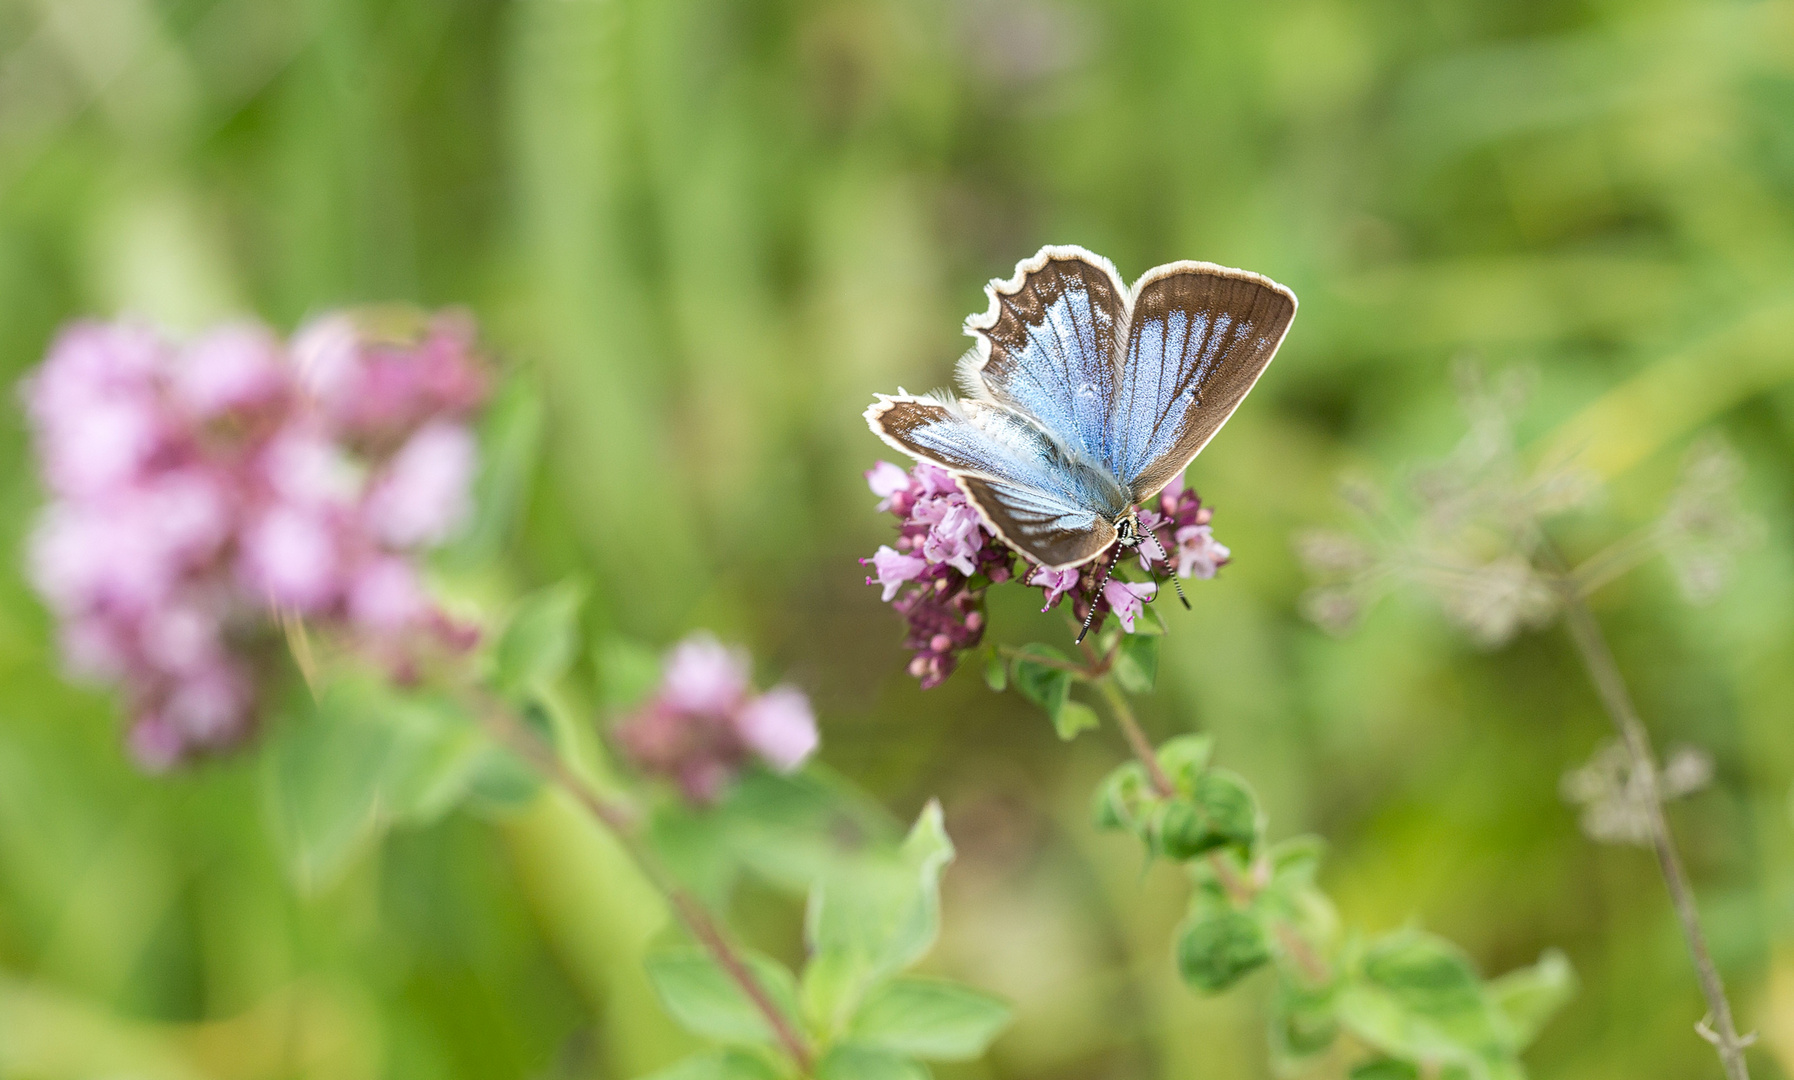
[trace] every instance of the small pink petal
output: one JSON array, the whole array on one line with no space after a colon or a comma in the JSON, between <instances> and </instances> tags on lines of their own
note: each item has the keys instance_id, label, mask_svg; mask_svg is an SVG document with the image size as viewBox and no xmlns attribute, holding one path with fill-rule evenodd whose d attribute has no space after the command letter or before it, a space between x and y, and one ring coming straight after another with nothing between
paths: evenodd
<instances>
[{"instance_id":1,"label":"small pink petal","mask_svg":"<svg viewBox=\"0 0 1794 1080\"><path fill-rule=\"evenodd\" d=\"M743 741L776 770L787 772L795 770L816 750L819 740L816 722L808 699L802 692L791 686L777 686L751 701L738 714L736 724Z\"/></svg>"},{"instance_id":2,"label":"small pink petal","mask_svg":"<svg viewBox=\"0 0 1794 1080\"><path fill-rule=\"evenodd\" d=\"M745 652L724 646L709 634L700 632L690 636L673 649L667 658L663 673L661 697L665 705L680 711L717 716L732 714L749 690L749 662Z\"/></svg>"},{"instance_id":3,"label":"small pink petal","mask_svg":"<svg viewBox=\"0 0 1794 1080\"><path fill-rule=\"evenodd\" d=\"M1112 579L1104 585L1103 596L1120 620L1125 631L1133 633L1135 620L1143 611L1143 601L1151 600L1156 594L1157 583L1130 583Z\"/></svg>"}]
</instances>

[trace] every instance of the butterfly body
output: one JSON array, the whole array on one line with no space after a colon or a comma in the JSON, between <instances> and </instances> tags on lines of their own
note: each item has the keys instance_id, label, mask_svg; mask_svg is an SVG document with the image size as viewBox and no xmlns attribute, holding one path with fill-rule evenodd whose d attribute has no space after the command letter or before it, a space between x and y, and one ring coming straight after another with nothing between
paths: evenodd
<instances>
[{"instance_id":1,"label":"butterfly body","mask_svg":"<svg viewBox=\"0 0 1794 1080\"><path fill-rule=\"evenodd\" d=\"M895 449L950 471L993 533L1043 566L1065 570L1093 560L1119 541L1131 548L1142 540L1133 506L1155 495L1186 467L1227 420L1271 360L1297 309L1293 292L1259 275L1206 263L1180 262L1152 269L1129 289L1107 260L1078 247L1047 247L1019 265L1013 278L986 286L991 308L965 323L976 344L959 363L963 396L879 395L865 415L871 429Z\"/></svg>"}]
</instances>

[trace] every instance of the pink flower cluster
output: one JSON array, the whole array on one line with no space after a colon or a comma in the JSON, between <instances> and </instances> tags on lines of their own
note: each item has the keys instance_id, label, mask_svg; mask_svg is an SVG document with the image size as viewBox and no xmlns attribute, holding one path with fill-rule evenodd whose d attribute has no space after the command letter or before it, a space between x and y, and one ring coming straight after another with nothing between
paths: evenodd
<instances>
[{"instance_id":1,"label":"pink flower cluster","mask_svg":"<svg viewBox=\"0 0 1794 1080\"><path fill-rule=\"evenodd\" d=\"M1015 553L995 540L950 473L929 463L920 463L910 472L883 460L864 475L873 493L880 497L879 509L893 513L901 522L895 547L883 546L870 558L860 561L875 571L866 583L882 586L884 598L907 622L904 647L914 653L907 670L927 689L939 685L956 669L959 654L978 645L985 629L984 592L986 586L1013 578Z\"/></svg>"},{"instance_id":2,"label":"pink flower cluster","mask_svg":"<svg viewBox=\"0 0 1794 1080\"><path fill-rule=\"evenodd\" d=\"M784 684L757 695L752 690L749 658L744 651L726 647L706 633L690 635L667 655L658 692L615 730L618 741L638 770L674 781L688 800L706 804L718 798L751 756L777 770L785 773L797 769L818 747L819 736L809 701L797 688Z\"/></svg>"},{"instance_id":3,"label":"pink flower cluster","mask_svg":"<svg viewBox=\"0 0 1794 1080\"><path fill-rule=\"evenodd\" d=\"M414 561L419 552L444 540L467 513L477 447L464 419L485 397L486 377L474 351L473 324L459 315L441 315L394 333L376 334L345 314L317 319L284 344L260 324L230 324L177 344L140 324L84 322L65 329L22 389L44 481L51 498L29 538L29 577L59 619L63 658L72 675L121 685L132 716L130 747L144 766L163 769L197 752L231 746L252 727L258 670L278 614L289 613L360 636L395 663L424 640L462 649L468 633L448 623L426 596Z\"/></svg>"},{"instance_id":4,"label":"pink flower cluster","mask_svg":"<svg viewBox=\"0 0 1794 1080\"><path fill-rule=\"evenodd\" d=\"M907 670L927 689L941 684L956 668L960 655L979 644L986 624L984 605L986 587L1015 578L1019 567L1030 567L1022 582L1043 589L1046 611L1070 596L1075 617L1081 622L1094 601L1093 631L1112 610L1130 634L1146 603L1156 597L1157 584L1127 582L1113 575L1096 596L1104 559L1061 572L1034 565L994 536L948 472L924 461L908 471L882 460L864 475L882 510L889 511L901 521L896 546L882 546L871 558L860 561L875 571L866 583L882 587L882 598L905 618L908 629L903 645L914 653ZM1142 570L1168 570L1167 555L1180 577L1212 578L1231 553L1212 537L1211 511L1178 480L1139 513L1141 527L1153 536L1137 549Z\"/></svg>"}]
</instances>

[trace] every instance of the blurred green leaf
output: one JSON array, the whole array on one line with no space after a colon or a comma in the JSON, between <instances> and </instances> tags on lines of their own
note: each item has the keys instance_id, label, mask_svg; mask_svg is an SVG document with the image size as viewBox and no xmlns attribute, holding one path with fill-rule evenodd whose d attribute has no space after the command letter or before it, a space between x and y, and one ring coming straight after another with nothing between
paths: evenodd
<instances>
[{"instance_id":1,"label":"blurred green leaf","mask_svg":"<svg viewBox=\"0 0 1794 1080\"><path fill-rule=\"evenodd\" d=\"M1271 1000L1270 1019L1273 1048L1280 1054L1294 1058L1306 1057L1320 1052L1332 1046L1340 1028L1336 1013L1333 986L1315 989L1295 984L1286 976L1280 979Z\"/></svg>"},{"instance_id":2,"label":"blurred green leaf","mask_svg":"<svg viewBox=\"0 0 1794 1080\"><path fill-rule=\"evenodd\" d=\"M1349 978L1339 997L1341 1023L1367 1043L1398 1058L1460 1064L1510 1056L1511 1049L1502 1037L1506 1022L1485 995L1480 980L1462 950L1447 940L1416 930L1402 930L1375 940L1366 950L1355 977Z\"/></svg>"},{"instance_id":3,"label":"blurred green leaf","mask_svg":"<svg viewBox=\"0 0 1794 1080\"><path fill-rule=\"evenodd\" d=\"M726 1042L775 1044L777 1038L758 1008L735 981L704 952L681 949L652 954L646 960L650 981L668 1010L680 1024L695 1033ZM779 963L762 955L747 953L743 958L759 986L788 1019L798 1017L796 984L790 972Z\"/></svg>"},{"instance_id":4,"label":"blurred green leaf","mask_svg":"<svg viewBox=\"0 0 1794 1080\"><path fill-rule=\"evenodd\" d=\"M1508 1020L1512 1031L1512 1048L1517 1051L1529 1045L1552 1016L1573 998L1577 990L1576 976L1566 956L1560 950L1552 949L1546 951L1534 965L1509 972L1489 982L1487 988L1496 1006Z\"/></svg>"},{"instance_id":5,"label":"blurred green leaf","mask_svg":"<svg viewBox=\"0 0 1794 1080\"><path fill-rule=\"evenodd\" d=\"M564 673L578 654L580 635L577 616L588 592L584 585L574 580L566 580L526 597L513 614L495 649L494 658L496 682L501 690L510 695L522 695L546 688Z\"/></svg>"},{"instance_id":6,"label":"blurred green leaf","mask_svg":"<svg viewBox=\"0 0 1794 1080\"><path fill-rule=\"evenodd\" d=\"M1008 684L1008 666L1003 656L994 648L990 648L986 654L984 669L984 678L988 687L995 692L1002 692Z\"/></svg>"},{"instance_id":7,"label":"blurred green leaf","mask_svg":"<svg viewBox=\"0 0 1794 1080\"><path fill-rule=\"evenodd\" d=\"M693 1055L643 1080L784 1080L791 1074L754 1053L733 1049Z\"/></svg>"},{"instance_id":8,"label":"blurred green leaf","mask_svg":"<svg viewBox=\"0 0 1794 1080\"><path fill-rule=\"evenodd\" d=\"M1058 711L1053 717L1054 728L1060 739L1069 741L1085 730L1093 730L1100 727L1100 718L1094 709L1083 703L1075 701L1066 701L1060 707Z\"/></svg>"},{"instance_id":9,"label":"blurred green leaf","mask_svg":"<svg viewBox=\"0 0 1794 1080\"><path fill-rule=\"evenodd\" d=\"M937 979L897 978L872 991L858 1011L847 1034L858 1045L929 1060L968 1061L979 1057L1010 1020L1011 1009L1002 1001L959 984Z\"/></svg>"},{"instance_id":10,"label":"blurred green leaf","mask_svg":"<svg viewBox=\"0 0 1794 1080\"><path fill-rule=\"evenodd\" d=\"M1063 653L1053 647L1038 643L1031 643L1021 648L1022 655L1015 658L1011 665L1011 682L1023 696L1046 711L1049 718L1057 724L1059 716L1068 701L1073 678L1069 672L1028 658L1036 657L1062 662L1067 660Z\"/></svg>"},{"instance_id":11,"label":"blurred green leaf","mask_svg":"<svg viewBox=\"0 0 1794 1080\"><path fill-rule=\"evenodd\" d=\"M1160 746L1156 753L1160 766L1176 788L1186 795L1194 794L1197 779L1208 767L1212 756L1213 740L1206 734L1187 734L1174 737Z\"/></svg>"},{"instance_id":12,"label":"blurred green leaf","mask_svg":"<svg viewBox=\"0 0 1794 1080\"><path fill-rule=\"evenodd\" d=\"M1123 689L1134 694L1149 694L1155 685L1159 664L1160 635L1136 634L1123 634L1117 645L1112 673Z\"/></svg>"},{"instance_id":13,"label":"blurred green leaf","mask_svg":"<svg viewBox=\"0 0 1794 1080\"><path fill-rule=\"evenodd\" d=\"M292 877L302 890L313 891L333 883L350 859L373 832L395 738L394 730L379 715L387 695L370 679L344 679L323 688L316 702L301 701L277 724L263 753L263 789L266 811Z\"/></svg>"},{"instance_id":14,"label":"blurred green leaf","mask_svg":"<svg viewBox=\"0 0 1794 1080\"><path fill-rule=\"evenodd\" d=\"M849 1044L835 1046L818 1064L815 1072L816 1080L930 1080L931 1072L920 1063L897 1054Z\"/></svg>"},{"instance_id":15,"label":"blurred green leaf","mask_svg":"<svg viewBox=\"0 0 1794 1080\"><path fill-rule=\"evenodd\" d=\"M1245 975L1267 963L1271 957L1270 947L1263 928L1257 919L1244 912L1221 910L1193 917L1180 931L1176 952L1178 967L1185 981L1201 992L1214 993L1227 989Z\"/></svg>"},{"instance_id":16,"label":"blurred green leaf","mask_svg":"<svg viewBox=\"0 0 1794 1080\"><path fill-rule=\"evenodd\" d=\"M946 833L939 803L930 802L896 852L873 852L834 868L811 892L806 920L806 934L818 975L805 978L806 1012L832 1029L845 1021L872 987L914 963L931 949L940 931L940 875L955 853Z\"/></svg>"},{"instance_id":17,"label":"blurred green leaf","mask_svg":"<svg viewBox=\"0 0 1794 1080\"><path fill-rule=\"evenodd\" d=\"M1148 776L1143 766L1138 761L1129 761L1112 771L1097 788L1093 800L1093 819L1099 829L1139 831L1156 802Z\"/></svg>"},{"instance_id":18,"label":"blurred green leaf","mask_svg":"<svg viewBox=\"0 0 1794 1080\"><path fill-rule=\"evenodd\" d=\"M1259 827L1259 814L1255 796L1245 782L1233 774L1217 770L1203 773L1197 777L1193 796L1165 799L1153 814L1149 839L1155 852L1176 860L1189 860L1221 847L1232 845L1249 850L1256 841Z\"/></svg>"},{"instance_id":19,"label":"blurred green leaf","mask_svg":"<svg viewBox=\"0 0 1794 1080\"><path fill-rule=\"evenodd\" d=\"M1385 1058L1362 1063L1353 1067L1349 1074L1350 1080L1419 1080L1420 1073L1415 1065L1402 1061Z\"/></svg>"}]
</instances>

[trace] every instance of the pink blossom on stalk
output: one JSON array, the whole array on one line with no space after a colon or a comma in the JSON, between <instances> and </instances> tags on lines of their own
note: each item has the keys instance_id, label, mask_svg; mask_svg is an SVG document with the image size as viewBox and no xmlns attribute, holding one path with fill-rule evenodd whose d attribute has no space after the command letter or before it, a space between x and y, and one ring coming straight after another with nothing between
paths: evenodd
<instances>
[{"instance_id":1,"label":"pink blossom on stalk","mask_svg":"<svg viewBox=\"0 0 1794 1080\"><path fill-rule=\"evenodd\" d=\"M1151 602L1158 589L1157 583L1131 583L1112 578L1103 586L1103 596L1109 607L1117 616L1126 632L1133 633L1135 620L1143 611L1143 602Z\"/></svg>"},{"instance_id":2,"label":"pink blossom on stalk","mask_svg":"<svg viewBox=\"0 0 1794 1080\"><path fill-rule=\"evenodd\" d=\"M1077 585L1081 576L1080 570L1076 568L1056 570L1041 566L1037 566L1027 579L1025 584L1042 586L1045 590L1045 603L1042 608L1042 612L1049 610L1058 600Z\"/></svg>"},{"instance_id":3,"label":"pink blossom on stalk","mask_svg":"<svg viewBox=\"0 0 1794 1080\"><path fill-rule=\"evenodd\" d=\"M960 656L980 643L985 627L985 593L988 586L1016 578L1043 590L1045 612L1069 597L1075 620L1090 615L1093 631L1114 610L1126 632L1133 632L1144 605L1156 596L1156 586L1114 579L1098 591L1109 557L1061 571L1031 564L994 535L949 472L924 461L907 472L882 460L864 476L881 509L899 519L897 542L860 561L875 570L866 583L881 586L883 599L906 620L904 647L914 652L907 669L927 689L940 684L955 670ZM1133 552L1143 570L1156 573L1175 571L1181 576L1211 577L1231 554L1211 536L1211 513L1179 479L1137 513L1145 541Z\"/></svg>"},{"instance_id":4,"label":"pink blossom on stalk","mask_svg":"<svg viewBox=\"0 0 1794 1080\"><path fill-rule=\"evenodd\" d=\"M628 757L640 771L673 780L687 799L697 803L715 802L750 758L756 757L775 770L788 773L801 765L819 745L816 724L807 698L793 686L781 685L760 695L753 692L747 653L723 645L710 635L698 632L676 646L665 658L662 681L654 696L616 727L616 737Z\"/></svg>"},{"instance_id":5,"label":"pink blossom on stalk","mask_svg":"<svg viewBox=\"0 0 1794 1080\"><path fill-rule=\"evenodd\" d=\"M905 555L887 546L881 546L870 560L876 575L867 579L868 584L878 583L884 590L882 597L883 602L890 602L902 585L917 578L929 565L928 560L921 557Z\"/></svg>"},{"instance_id":6,"label":"pink blossom on stalk","mask_svg":"<svg viewBox=\"0 0 1794 1080\"><path fill-rule=\"evenodd\" d=\"M439 315L412 332L397 326L374 336L357 317L333 314L311 324L287 345L259 324L234 322L176 344L141 324L82 322L65 329L21 388L49 501L26 544L29 578L57 617L63 658L70 674L119 685L134 720L128 746L146 768L165 768L201 751L227 747L252 729L263 653L274 646L276 609L295 612L377 655L396 675L414 669L419 651L454 652L471 646L467 630L448 621L425 595L415 564L420 553L443 540L464 514L474 466L473 439L463 422L486 385L468 319Z\"/></svg>"}]
</instances>

